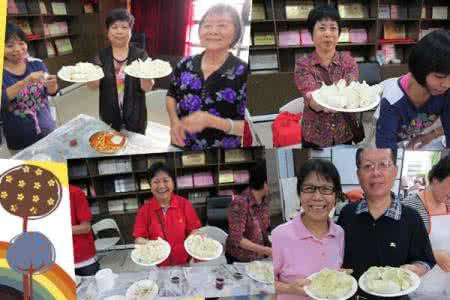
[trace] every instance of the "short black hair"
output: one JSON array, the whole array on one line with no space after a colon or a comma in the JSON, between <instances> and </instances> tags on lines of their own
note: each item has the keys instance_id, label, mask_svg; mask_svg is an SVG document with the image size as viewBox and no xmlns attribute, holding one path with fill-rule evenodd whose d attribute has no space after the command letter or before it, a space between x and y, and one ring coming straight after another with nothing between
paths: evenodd
<instances>
[{"instance_id":1,"label":"short black hair","mask_svg":"<svg viewBox=\"0 0 450 300\"><path fill-rule=\"evenodd\" d=\"M257 161L255 165L250 168L250 177L249 184L251 188L255 190L259 190L263 189L265 183L267 183L267 175L266 166L264 161Z\"/></svg>"},{"instance_id":2,"label":"short black hair","mask_svg":"<svg viewBox=\"0 0 450 300\"><path fill-rule=\"evenodd\" d=\"M426 78L430 73L434 72L446 75L450 74L450 30L437 30L425 35L415 46L412 50L409 56L408 61L409 70L417 82L424 87L426 86Z\"/></svg>"},{"instance_id":3,"label":"short black hair","mask_svg":"<svg viewBox=\"0 0 450 300\"><path fill-rule=\"evenodd\" d=\"M359 169L361 162L361 158L362 152L366 149L371 149L369 148L358 148L356 152L356 167ZM397 149L392 148L388 148L391 150L391 158L394 165L396 165L397 161Z\"/></svg>"},{"instance_id":4,"label":"short black hair","mask_svg":"<svg viewBox=\"0 0 450 300\"><path fill-rule=\"evenodd\" d=\"M307 20L307 27L312 37L313 33L314 27L317 22L322 20L329 19L337 22L339 34L341 33L341 18L338 11L334 6L328 5L321 5L314 8L309 12Z\"/></svg>"},{"instance_id":5,"label":"short black hair","mask_svg":"<svg viewBox=\"0 0 450 300\"><path fill-rule=\"evenodd\" d=\"M207 16L212 15L222 15L227 14L232 17L235 31L235 34L230 46L232 49L240 39L242 35L242 21L240 16L236 9L232 6L228 4L224 4L220 3L212 6L206 11L199 22L199 31Z\"/></svg>"},{"instance_id":6,"label":"short black hair","mask_svg":"<svg viewBox=\"0 0 450 300\"><path fill-rule=\"evenodd\" d=\"M105 24L107 29L108 29L116 22L121 21L128 22L130 29L132 29L134 25L135 20L134 16L125 9L123 8L116 8L111 10L105 20Z\"/></svg>"},{"instance_id":7,"label":"short black hair","mask_svg":"<svg viewBox=\"0 0 450 300\"><path fill-rule=\"evenodd\" d=\"M8 22L6 26L5 39L5 44L12 39L15 38L15 37L20 39L21 41L28 42L27 36L26 35L24 31L17 25L13 23Z\"/></svg>"},{"instance_id":8,"label":"short black hair","mask_svg":"<svg viewBox=\"0 0 450 300\"><path fill-rule=\"evenodd\" d=\"M176 182L175 177L173 170L166 164L162 162L154 162L150 167L148 171L148 177L149 183L159 172L163 172L169 175L171 178L175 186Z\"/></svg>"},{"instance_id":9,"label":"short black hair","mask_svg":"<svg viewBox=\"0 0 450 300\"><path fill-rule=\"evenodd\" d=\"M334 187L337 198L341 197L342 191L340 176L338 171L333 163L329 161L321 159L310 159L303 164L296 175L297 179L297 194L300 195L301 193L301 189L305 180L309 175L314 173L326 180L332 182Z\"/></svg>"},{"instance_id":10,"label":"short black hair","mask_svg":"<svg viewBox=\"0 0 450 300\"><path fill-rule=\"evenodd\" d=\"M432 168L428 174L428 178L430 183L435 179L439 181L440 182L444 181L446 178L450 176L450 156L448 155L439 160Z\"/></svg>"}]
</instances>

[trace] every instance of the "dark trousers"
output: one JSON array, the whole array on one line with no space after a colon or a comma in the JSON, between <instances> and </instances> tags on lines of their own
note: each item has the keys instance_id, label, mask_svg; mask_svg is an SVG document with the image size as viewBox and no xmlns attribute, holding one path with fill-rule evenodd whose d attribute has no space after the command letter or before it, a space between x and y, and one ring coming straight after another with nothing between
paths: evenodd
<instances>
[{"instance_id":1,"label":"dark trousers","mask_svg":"<svg viewBox=\"0 0 450 300\"><path fill-rule=\"evenodd\" d=\"M75 274L79 276L93 276L100 270L100 266L98 262L96 262L92 264L84 267L78 268L75 269Z\"/></svg>"}]
</instances>

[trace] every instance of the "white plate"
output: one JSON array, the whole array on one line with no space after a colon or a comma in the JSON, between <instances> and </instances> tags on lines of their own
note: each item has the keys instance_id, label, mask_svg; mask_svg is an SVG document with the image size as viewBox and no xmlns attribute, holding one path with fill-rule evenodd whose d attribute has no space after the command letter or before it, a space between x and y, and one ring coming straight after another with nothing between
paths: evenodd
<instances>
[{"instance_id":1,"label":"white plate","mask_svg":"<svg viewBox=\"0 0 450 300\"><path fill-rule=\"evenodd\" d=\"M93 76L87 79L83 80L75 80L64 76L63 71L62 73L60 69L57 74L58 77L62 80L67 82L78 83L85 83L102 79L104 76L103 70L102 73L103 74L98 74L98 76Z\"/></svg>"},{"instance_id":2,"label":"white plate","mask_svg":"<svg viewBox=\"0 0 450 300\"><path fill-rule=\"evenodd\" d=\"M125 300L151 300L155 298L158 294L159 289L157 285L154 281L150 280L142 280L137 282L136 282L127 289L125 298L127 299ZM134 296L134 295L138 290L140 288L152 288L151 292L148 296L144 298L140 297L139 298Z\"/></svg>"},{"instance_id":3,"label":"white plate","mask_svg":"<svg viewBox=\"0 0 450 300\"><path fill-rule=\"evenodd\" d=\"M166 77L172 73L172 69L171 67L166 70L162 73L156 73L148 75L147 76L130 71L129 65L124 68L124 72L128 75L136 78L147 79L154 79Z\"/></svg>"},{"instance_id":4,"label":"white plate","mask_svg":"<svg viewBox=\"0 0 450 300\"><path fill-rule=\"evenodd\" d=\"M110 296L103 299L104 300L126 300L126 297L122 295L112 295L114 296Z\"/></svg>"},{"instance_id":5,"label":"white plate","mask_svg":"<svg viewBox=\"0 0 450 300\"><path fill-rule=\"evenodd\" d=\"M161 263L167 259L169 257L171 250L170 244L166 241L161 239L159 240L162 241L165 246L166 252L163 258L157 261L155 261L151 263L144 263L140 261L140 258L136 257L136 249L132 250L131 253L131 258L133 262L139 265L148 267L157 265Z\"/></svg>"},{"instance_id":6,"label":"white plate","mask_svg":"<svg viewBox=\"0 0 450 300\"><path fill-rule=\"evenodd\" d=\"M369 106L352 109L338 108L331 106L325 102L321 101L320 97L317 97L318 90L317 90L313 92L312 93L312 98L320 105L326 108L334 110L340 112L348 112L352 113L361 112L367 111L377 107L381 99L381 97L377 95L376 98Z\"/></svg>"},{"instance_id":7,"label":"white plate","mask_svg":"<svg viewBox=\"0 0 450 300\"><path fill-rule=\"evenodd\" d=\"M358 282L359 286L362 290L368 294L376 296L385 297L397 297L407 295L413 292L419 287L420 283L420 279L418 275L411 271L406 269L401 269L407 272L409 274L412 281L412 284L410 288L400 292L392 294L382 294L371 291L367 288L365 279L367 270L362 276L361 276Z\"/></svg>"},{"instance_id":8,"label":"white plate","mask_svg":"<svg viewBox=\"0 0 450 300\"><path fill-rule=\"evenodd\" d=\"M350 275L349 275L352 279L352 288L348 295L345 296L340 298L334 300L345 300L350 298L357 292L358 288L358 283L354 277ZM308 286L305 286L304 289L305 293L310 297L316 300L328 300L328 299L315 296ZM310 280L311 280L321 272L316 272L318 273L311 274L311 275L306 278Z\"/></svg>"},{"instance_id":9,"label":"white plate","mask_svg":"<svg viewBox=\"0 0 450 300\"><path fill-rule=\"evenodd\" d=\"M215 255L212 257L200 257L193 254L190 250L187 243L188 239L187 238L184 242L184 247L188 254L192 257L198 260L207 261L213 260L218 258L222 254L223 248L222 244L221 244L217 241L213 239L212 239L215 245L217 246Z\"/></svg>"},{"instance_id":10,"label":"white plate","mask_svg":"<svg viewBox=\"0 0 450 300\"><path fill-rule=\"evenodd\" d=\"M245 270L248 276L254 280L265 284L272 284L274 283L274 279L271 281L267 281L262 278L257 274L256 274L251 270L249 270L249 268L250 264L269 264L271 267L273 273L273 265L271 262L267 262L255 261L249 264L248 263L245 267Z\"/></svg>"}]
</instances>

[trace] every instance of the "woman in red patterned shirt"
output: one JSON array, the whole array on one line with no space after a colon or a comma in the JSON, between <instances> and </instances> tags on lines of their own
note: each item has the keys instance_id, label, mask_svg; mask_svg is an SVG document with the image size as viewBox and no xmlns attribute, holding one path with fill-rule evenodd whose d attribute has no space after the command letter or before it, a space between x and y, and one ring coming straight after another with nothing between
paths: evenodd
<instances>
[{"instance_id":1,"label":"woman in red patterned shirt","mask_svg":"<svg viewBox=\"0 0 450 300\"><path fill-rule=\"evenodd\" d=\"M321 6L313 9L309 14L307 22L308 29L312 36L312 39L315 47L315 51L308 55L297 60L295 67L295 79L297 87L304 98L305 104L304 114L302 120L302 131L303 137L302 146L305 148L321 148L328 147L339 144L351 144L355 137L352 131L352 126L358 126L356 114L350 113L335 112L327 109L321 106L311 98L311 94L314 90L319 89L324 81L328 86L333 83L337 83L340 79L345 79L347 83L358 79L358 68L355 59L347 54L335 51L341 29L340 22L340 16L336 8L329 6Z\"/></svg>"},{"instance_id":2,"label":"woman in red patterned shirt","mask_svg":"<svg viewBox=\"0 0 450 300\"><path fill-rule=\"evenodd\" d=\"M268 239L268 233L270 225L269 198L269 192L267 180L266 168L264 162L258 162L250 171L250 186L239 195L234 197L228 210L229 235L226 241L225 248L226 256L228 263L232 263L236 261L247 262L264 258L272 255L271 243Z\"/></svg>"}]
</instances>

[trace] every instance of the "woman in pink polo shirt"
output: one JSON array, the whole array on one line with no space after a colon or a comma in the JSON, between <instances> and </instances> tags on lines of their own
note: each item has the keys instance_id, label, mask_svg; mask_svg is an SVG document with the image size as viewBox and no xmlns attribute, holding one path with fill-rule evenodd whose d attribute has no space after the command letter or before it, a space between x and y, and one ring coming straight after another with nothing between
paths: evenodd
<instances>
[{"instance_id":1,"label":"woman in pink polo shirt","mask_svg":"<svg viewBox=\"0 0 450 300\"><path fill-rule=\"evenodd\" d=\"M277 300L309 299L302 287L310 283L306 278L313 273L318 272L324 268L339 269L343 261L344 245L344 230L330 219L329 215L336 203L337 198L342 192L339 173L331 162L317 159L307 160L297 175L297 189L303 213L294 219L275 228L272 233L272 250Z\"/></svg>"}]
</instances>

